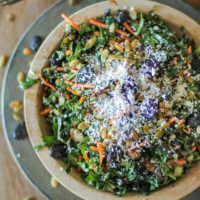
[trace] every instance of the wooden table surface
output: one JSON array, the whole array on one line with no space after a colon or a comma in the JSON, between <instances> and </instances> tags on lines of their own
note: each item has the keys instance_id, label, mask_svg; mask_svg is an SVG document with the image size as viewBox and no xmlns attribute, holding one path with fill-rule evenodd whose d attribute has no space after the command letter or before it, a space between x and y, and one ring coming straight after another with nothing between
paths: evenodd
<instances>
[{"instance_id":1,"label":"wooden table surface","mask_svg":"<svg viewBox=\"0 0 200 200\"><path fill-rule=\"evenodd\" d=\"M17 42L21 36L27 28L41 13L58 0L25 0L11 6L4 7L0 6L0 55L5 54L10 55L12 52ZM0 173L0 200L22 200L26 196L35 196L38 200L42 200L42 198L38 192L31 186L21 173L17 167L9 151L4 137L3 136L1 122L0 125L0 164L1 168ZM17 19L13 22L8 22L5 16L9 13L14 14ZM200 8L200 0L186 0L190 3L196 7ZM0 69L0 87L1 87L3 75L4 73L4 69Z\"/></svg>"}]
</instances>

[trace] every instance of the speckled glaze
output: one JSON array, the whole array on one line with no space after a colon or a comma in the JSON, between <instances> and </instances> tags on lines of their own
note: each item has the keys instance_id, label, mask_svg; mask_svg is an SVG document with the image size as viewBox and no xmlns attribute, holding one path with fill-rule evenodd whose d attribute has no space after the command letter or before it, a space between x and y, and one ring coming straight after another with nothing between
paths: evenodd
<instances>
[{"instance_id":1,"label":"speckled glaze","mask_svg":"<svg viewBox=\"0 0 200 200\"><path fill-rule=\"evenodd\" d=\"M120 0L116 1L107 1L92 5L70 16L78 23L82 23L85 19L97 16L102 14L106 8L111 8L112 10L116 10L125 6L129 7L134 6L137 11L147 12L153 9L165 21L175 28L183 26L187 29L189 33L195 40L197 44L200 44L200 26L194 21L182 13L172 8L155 2L142 0ZM85 184L78 175L74 172L67 174L60 169L64 167L64 163L55 160L49 156L48 149L44 148L43 150L37 152L38 157L46 168L63 186L83 199L94 200L94 196L96 200L110 200L119 199L118 197L100 190L97 190ZM24 100L25 112L25 119L30 139L33 146L41 144L41 138L42 134L46 134L48 132L48 128L44 118L40 117L38 113L41 108L41 88L40 84L36 84L30 89L25 92ZM189 173L189 174L175 183L170 185L151 194L147 197L133 193L129 193L122 198L124 199L129 200L141 200L145 198L147 200L166 200L179 199L185 196L200 186L199 177L200 179L200 162L198 166L194 167ZM65 26L66 22L62 21L47 38L39 50L34 59L31 69L36 75L39 74L43 66L47 65L49 57L56 47L61 39L63 34L63 29Z\"/></svg>"}]
</instances>

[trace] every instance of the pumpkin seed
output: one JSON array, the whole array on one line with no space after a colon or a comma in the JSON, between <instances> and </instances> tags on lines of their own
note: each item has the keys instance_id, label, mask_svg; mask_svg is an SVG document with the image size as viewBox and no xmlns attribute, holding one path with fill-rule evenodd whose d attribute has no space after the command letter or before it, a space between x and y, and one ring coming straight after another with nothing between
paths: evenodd
<instances>
[{"instance_id":1,"label":"pumpkin seed","mask_svg":"<svg viewBox=\"0 0 200 200\"><path fill-rule=\"evenodd\" d=\"M98 114L96 114L95 117L96 119L102 121L104 118L102 115Z\"/></svg>"},{"instance_id":2,"label":"pumpkin seed","mask_svg":"<svg viewBox=\"0 0 200 200\"><path fill-rule=\"evenodd\" d=\"M137 133L135 131L134 133L133 131L132 136L135 141L137 141L139 137Z\"/></svg>"},{"instance_id":3,"label":"pumpkin seed","mask_svg":"<svg viewBox=\"0 0 200 200\"><path fill-rule=\"evenodd\" d=\"M76 59L72 60L69 64L69 67L72 68L76 67L80 62L78 59Z\"/></svg>"},{"instance_id":4,"label":"pumpkin seed","mask_svg":"<svg viewBox=\"0 0 200 200\"><path fill-rule=\"evenodd\" d=\"M104 49L101 54L101 56L102 60L106 60L108 58L109 54L109 50L108 49Z\"/></svg>"},{"instance_id":5,"label":"pumpkin seed","mask_svg":"<svg viewBox=\"0 0 200 200\"><path fill-rule=\"evenodd\" d=\"M124 44L125 48L126 53L127 52L130 52L131 50L131 45L130 41L126 39Z\"/></svg>"},{"instance_id":6,"label":"pumpkin seed","mask_svg":"<svg viewBox=\"0 0 200 200\"><path fill-rule=\"evenodd\" d=\"M182 175L183 171L183 166L176 166L174 170L174 174L176 177L180 177Z\"/></svg>"},{"instance_id":7,"label":"pumpkin seed","mask_svg":"<svg viewBox=\"0 0 200 200\"><path fill-rule=\"evenodd\" d=\"M134 50L138 47L139 41L136 39L135 39L131 42L131 46L132 50Z\"/></svg>"},{"instance_id":8,"label":"pumpkin seed","mask_svg":"<svg viewBox=\"0 0 200 200\"><path fill-rule=\"evenodd\" d=\"M107 135L108 133L107 129L103 129L101 133L101 135L103 139L107 139Z\"/></svg>"},{"instance_id":9,"label":"pumpkin seed","mask_svg":"<svg viewBox=\"0 0 200 200\"><path fill-rule=\"evenodd\" d=\"M149 129L150 129L149 125L146 125L146 123L143 127L144 134L145 132L146 134L149 133Z\"/></svg>"},{"instance_id":10,"label":"pumpkin seed","mask_svg":"<svg viewBox=\"0 0 200 200\"><path fill-rule=\"evenodd\" d=\"M23 119L22 115L21 114L13 113L13 116L14 120L18 121Z\"/></svg>"},{"instance_id":11,"label":"pumpkin seed","mask_svg":"<svg viewBox=\"0 0 200 200\"><path fill-rule=\"evenodd\" d=\"M162 137L164 133L162 130L158 130L158 132L157 130L154 136L156 138L162 138Z\"/></svg>"},{"instance_id":12,"label":"pumpkin seed","mask_svg":"<svg viewBox=\"0 0 200 200\"><path fill-rule=\"evenodd\" d=\"M95 44L96 42L96 37L94 36L88 40L85 45L85 48L88 49L92 48Z\"/></svg>"},{"instance_id":13,"label":"pumpkin seed","mask_svg":"<svg viewBox=\"0 0 200 200\"><path fill-rule=\"evenodd\" d=\"M116 29L116 27L114 23L112 23L109 28L109 32L114 33Z\"/></svg>"},{"instance_id":14,"label":"pumpkin seed","mask_svg":"<svg viewBox=\"0 0 200 200\"><path fill-rule=\"evenodd\" d=\"M83 122L82 122L78 125L78 129L82 131L86 130L89 126L87 123Z\"/></svg>"}]
</instances>

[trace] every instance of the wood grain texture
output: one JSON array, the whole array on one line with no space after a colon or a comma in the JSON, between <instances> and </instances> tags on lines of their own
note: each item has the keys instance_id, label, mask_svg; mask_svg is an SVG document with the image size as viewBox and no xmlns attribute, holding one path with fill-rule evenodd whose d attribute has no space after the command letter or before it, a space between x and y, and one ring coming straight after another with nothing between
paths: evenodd
<instances>
[{"instance_id":1,"label":"wood grain texture","mask_svg":"<svg viewBox=\"0 0 200 200\"><path fill-rule=\"evenodd\" d=\"M5 54L10 55L14 48L17 42L21 36L27 28L33 21L35 19L45 10L54 3L59 0L23 0L18 3L11 6L4 7L0 6L0 55ZM35 196L39 200L43 198L32 187L23 176L17 167L13 159L10 154L9 150L8 150L6 142L3 136L1 123L0 126L0 138L1 136L0 145L0 164L1 168L0 173L0 200L20 200L24 198L22 197L29 196ZM10 13L14 14L16 18L15 22L8 22L6 19L6 15ZM190 3L196 7L200 8L200 0L186 0ZM0 69L0 87L1 89L2 80L4 72L4 69Z\"/></svg>"},{"instance_id":2,"label":"wood grain texture","mask_svg":"<svg viewBox=\"0 0 200 200\"><path fill-rule=\"evenodd\" d=\"M5 54L10 55L12 52L17 42L21 36L30 24L45 10L50 6L58 0L24 0L14 5L4 7L0 6L0 55ZM2 130L2 126L0 123L0 164L1 168L0 173L0 200L22 200L26 196L35 196L38 200L42 200L41 195L32 187L21 173L15 163L8 149ZM5 16L9 13L14 14L16 18L14 22L8 22ZM2 84L3 73L4 75L4 69L0 69L0 88Z\"/></svg>"}]
</instances>

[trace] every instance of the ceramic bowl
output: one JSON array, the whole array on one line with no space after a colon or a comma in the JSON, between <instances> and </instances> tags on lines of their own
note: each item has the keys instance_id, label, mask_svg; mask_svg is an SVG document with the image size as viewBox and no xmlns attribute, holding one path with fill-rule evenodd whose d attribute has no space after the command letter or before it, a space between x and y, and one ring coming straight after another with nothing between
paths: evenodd
<instances>
[{"instance_id":1,"label":"ceramic bowl","mask_svg":"<svg viewBox=\"0 0 200 200\"><path fill-rule=\"evenodd\" d=\"M195 40L197 44L200 44L200 27L197 23L187 16L179 11L165 5L151 1L141 0L118 0L114 1L106 1L92 5L77 12L70 17L79 24L81 23L86 19L102 15L107 8L111 8L112 10L116 10L120 8L129 7L133 6L137 11L141 11L145 13L153 9L159 16L175 29L179 27L184 26ZM93 187L88 186L74 171L67 175L62 169L64 168L64 163L51 158L47 148L36 152L39 158L43 164L50 173L53 176L65 187L72 192L83 199L92 200L114 200L119 198L112 194L101 190L97 190ZM25 92L24 100L25 114L25 119L29 136L33 146L38 145L42 143L41 136L49 133L49 128L44 118L40 117L38 114L42 107L41 102L41 85L38 83ZM165 187L153 193L146 197L135 193L128 193L121 199L128 200L140 200L144 199L149 200L169 200L179 199L187 195L200 186L200 161L198 165L190 170L189 174L179 180L175 183ZM37 53L35 57L30 70L36 74L40 74L41 69L48 64L49 57L58 45L62 38L63 34L63 30L67 22L63 21L50 33Z\"/></svg>"}]
</instances>

